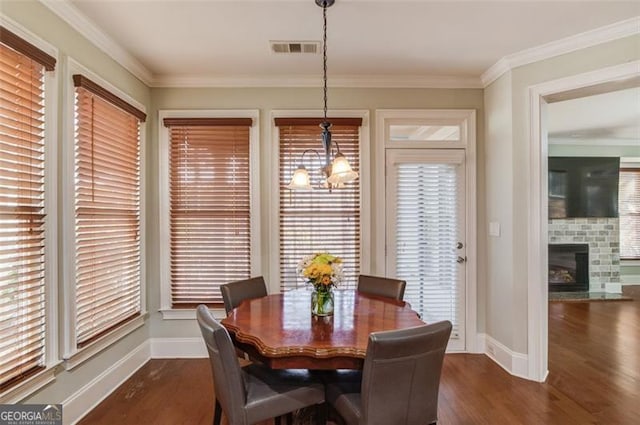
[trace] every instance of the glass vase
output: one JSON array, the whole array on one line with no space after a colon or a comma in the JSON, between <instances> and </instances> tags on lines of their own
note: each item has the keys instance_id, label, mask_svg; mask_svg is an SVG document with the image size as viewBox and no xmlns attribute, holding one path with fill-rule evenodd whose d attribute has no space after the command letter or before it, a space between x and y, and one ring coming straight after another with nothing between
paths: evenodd
<instances>
[{"instance_id":1,"label":"glass vase","mask_svg":"<svg viewBox=\"0 0 640 425\"><path fill-rule=\"evenodd\" d=\"M333 315L334 311L334 294L332 290L328 289L326 290L314 290L311 295L311 311L313 315L318 316L326 316Z\"/></svg>"}]
</instances>

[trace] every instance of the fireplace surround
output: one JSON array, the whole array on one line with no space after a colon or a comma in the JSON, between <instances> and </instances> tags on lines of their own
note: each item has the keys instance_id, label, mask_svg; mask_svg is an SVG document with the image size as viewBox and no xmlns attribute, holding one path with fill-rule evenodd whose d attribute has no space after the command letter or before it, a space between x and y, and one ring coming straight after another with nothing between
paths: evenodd
<instances>
[{"instance_id":1,"label":"fireplace surround","mask_svg":"<svg viewBox=\"0 0 640 425\"><path fill-rule=\"evenodd\" d=\"M589 244L549 244L549 268L548 279L550 292L589 291Z\"/></svg>"}]
</instances>

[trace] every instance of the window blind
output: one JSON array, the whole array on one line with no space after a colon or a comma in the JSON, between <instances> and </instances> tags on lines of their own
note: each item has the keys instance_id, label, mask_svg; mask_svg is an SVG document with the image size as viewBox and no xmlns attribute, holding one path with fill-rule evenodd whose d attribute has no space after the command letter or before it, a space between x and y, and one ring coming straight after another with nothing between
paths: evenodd
<instances>
[{"instance_id":1,"label":"window blind","mask_svg":"<svg viewBox=\"0 0 640 425\"><path fill-rule=\"evenodd\" d=\"M453 325L451 338L455 339L459 336L460 324L458 307L464 294L458 286L458 273L456 245L458 236L457 185L456 166L451 164L399 163L397 167L397 197L395 201L397 210L396 243L396 277L407 281L404 298L421 316L427 323L448 319Z\"/></svg>"},{"instance_id":2,"label":"window blind","mask_svg":"<svg viewBox=\"0 0 640 425\"><path fill-rule=\"evenodd\" d=\"M76 301L76 338L79 348L86 345L130 319L140 314L141 269L140 221L140 120L144 118L144 114L136 116L131 111L121 108L114 95L103 95L106 91L81 75L73 75L76 88L75 179L75 249Z\"/></svg>"},{"instance_id":3,"label":"window blind","mask_svg":"<svg viewBox=\"0 0 640 425\"><path fill-rule=\"evenodd\" d=\"M191 308L202 303L212 306L223 306L219 285L233 281L249 278L251 273L250 194L250 128L253 119L217 119L213 118L173 119L166 118L164 122L170 131L169 165L171 296L173 308Z\"/></svg>"},{"instance_id":4,"label":"window blind","mask_svg":"<svg viewBox=\"0 0 640 425\"><path fill-rule=\"evenodd\" d=\"M45 367L45 260L45 223L46 215L44 205L45 150L44 129L45 88L44 79L45 70L54 70L55 59L0 26L0 304L0 390L7 388Z\"/></svg>"},{"instance_id":5,"label":"window blind","mask_svg":"<svg viewBox=\"0 0 640 425\"><path fill-rule=\"evenodd\" d=\"M345 279L342 288L355 288L360 261L360 180L348 183L342 188L330 190L317 188L323 174L319 171L324 165L324 155L321 142L320 119L296 118L283 118L275 120L279 130L279 225L280 283L282 291L306 285L295 271L300 258L315 252L326 251L343 258ZM341 152L345 155L354 169L359 170L359 129L362 119L342 118L331 118L332 126L332 140L338 144ZM290 190L286 188L295 170L301 163L302 153L308 149L316 149L320 154L320 158L314 154L306 154L302 163L309 171L314 189L310 191Z\"/></svg>"},{"instance_id":6,"label":"window blind","mask_svg":"<svg viewBox=\"0 0 640 425\"><path fill-rule=\"evenodd\" d=\"M640 168L620 168L619 196L620 228L620 257L623 259L640 259Z\"/></svg>"}]
</instances>

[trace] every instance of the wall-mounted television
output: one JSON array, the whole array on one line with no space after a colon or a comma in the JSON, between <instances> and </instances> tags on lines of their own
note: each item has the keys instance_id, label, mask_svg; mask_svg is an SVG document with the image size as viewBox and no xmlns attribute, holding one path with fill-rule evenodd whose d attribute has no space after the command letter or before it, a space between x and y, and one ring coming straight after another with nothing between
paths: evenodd
<instances>
[{"instance_id":1,"label":"wall-mounted television","mask_svg":"<svg viewBox=\"0 0 640 425\"><path fill-rule=\"evenodd\" d=\"M618 217L618 190L620 161L620 157L549 157L548 165L549 173L548 177L549 185L549 218L617 217Z\"/></svg>"}]
</instances>

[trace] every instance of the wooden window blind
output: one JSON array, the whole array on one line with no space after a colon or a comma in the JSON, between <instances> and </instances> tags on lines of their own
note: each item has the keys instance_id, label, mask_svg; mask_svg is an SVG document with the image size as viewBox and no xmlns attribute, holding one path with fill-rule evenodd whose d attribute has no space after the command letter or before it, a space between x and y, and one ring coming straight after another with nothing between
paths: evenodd
<instances>
[{"instance_id":1,"label":"wooden window blind","mask_svg":"<svg viewBox=\"0 0 640 425\"><path fill-rule=\"evenodd\" d=\"M619 200L620 230L620 255L621 259L640 259L640 168L620 168Z\"/></svg>"},{"instance_id":2,"label":"wooden window blind","mask_svg":"<svg viewBox=\"0 0 640 425\"><path fill-rule=\"evenodd\" d=\"M208 118L181 119L177 118L168 118L163 121L170 131L169 165L169 200L171 300L173 308L191 308L203 303L213 307L223 305L219 285L233 281L249 278L251 273L250 194L250 136L251 118L224 119Z\"/></svg>"},{"instance_id":3,"label":"wooden window blind","mask_svg":"<svg viewBox=\"0 0 640 425\"><path fill-rule=\"evenodd\" d=\"M324 178L320 170L324 165L324 156L321 140L320 119L296 118L279 118L275 122L279 129L279 225L280 283L282 291L306 285L296 274L297 264L302 257L320 251L327 251L343 258L345 279L342 288L355 288L360 262L360 180L348 183L342 188L330 190L316 188L320 182ZM362 119L342 118L332 118L332 140L338 143L340 150L346 157L354 169L359 170L359 129ZM306 153L303 164L309 171L314 189L310 191L290 190L286 188L295 170L301 163L302 153L308 149L316 149L320 154L320 158L314 154Z\"/></svg>"},{"instance_id":4,"label":"wooden window blind","mask_svg":"<svg viewBox=\"0 0 640 425\"><path fill-rule=\"evenodd\" d=\"M0 390L7 388L45 367L45 253L45 192L44 188L45 166L44 110L45 106L45 70L53 70L55 59L0 26L0 305Z\"/></svg>"},{"instance_id":5,"label":"wooden window blind","mask_svg":"<svg viewBox=\"0 0 640 425\"><path fill-rule=\"evenodd\" d=\"M144 114L135 116L128 108L123 108L109 96L104 96L104 90L95 90L96 83L87 84L85 76L73 75L76 88L75 179L75 220L76 340L78 347L83 347L128 320L139 315L141 310L140 181L140 120L144 118Z\"/></svg>"}]
</instances>

